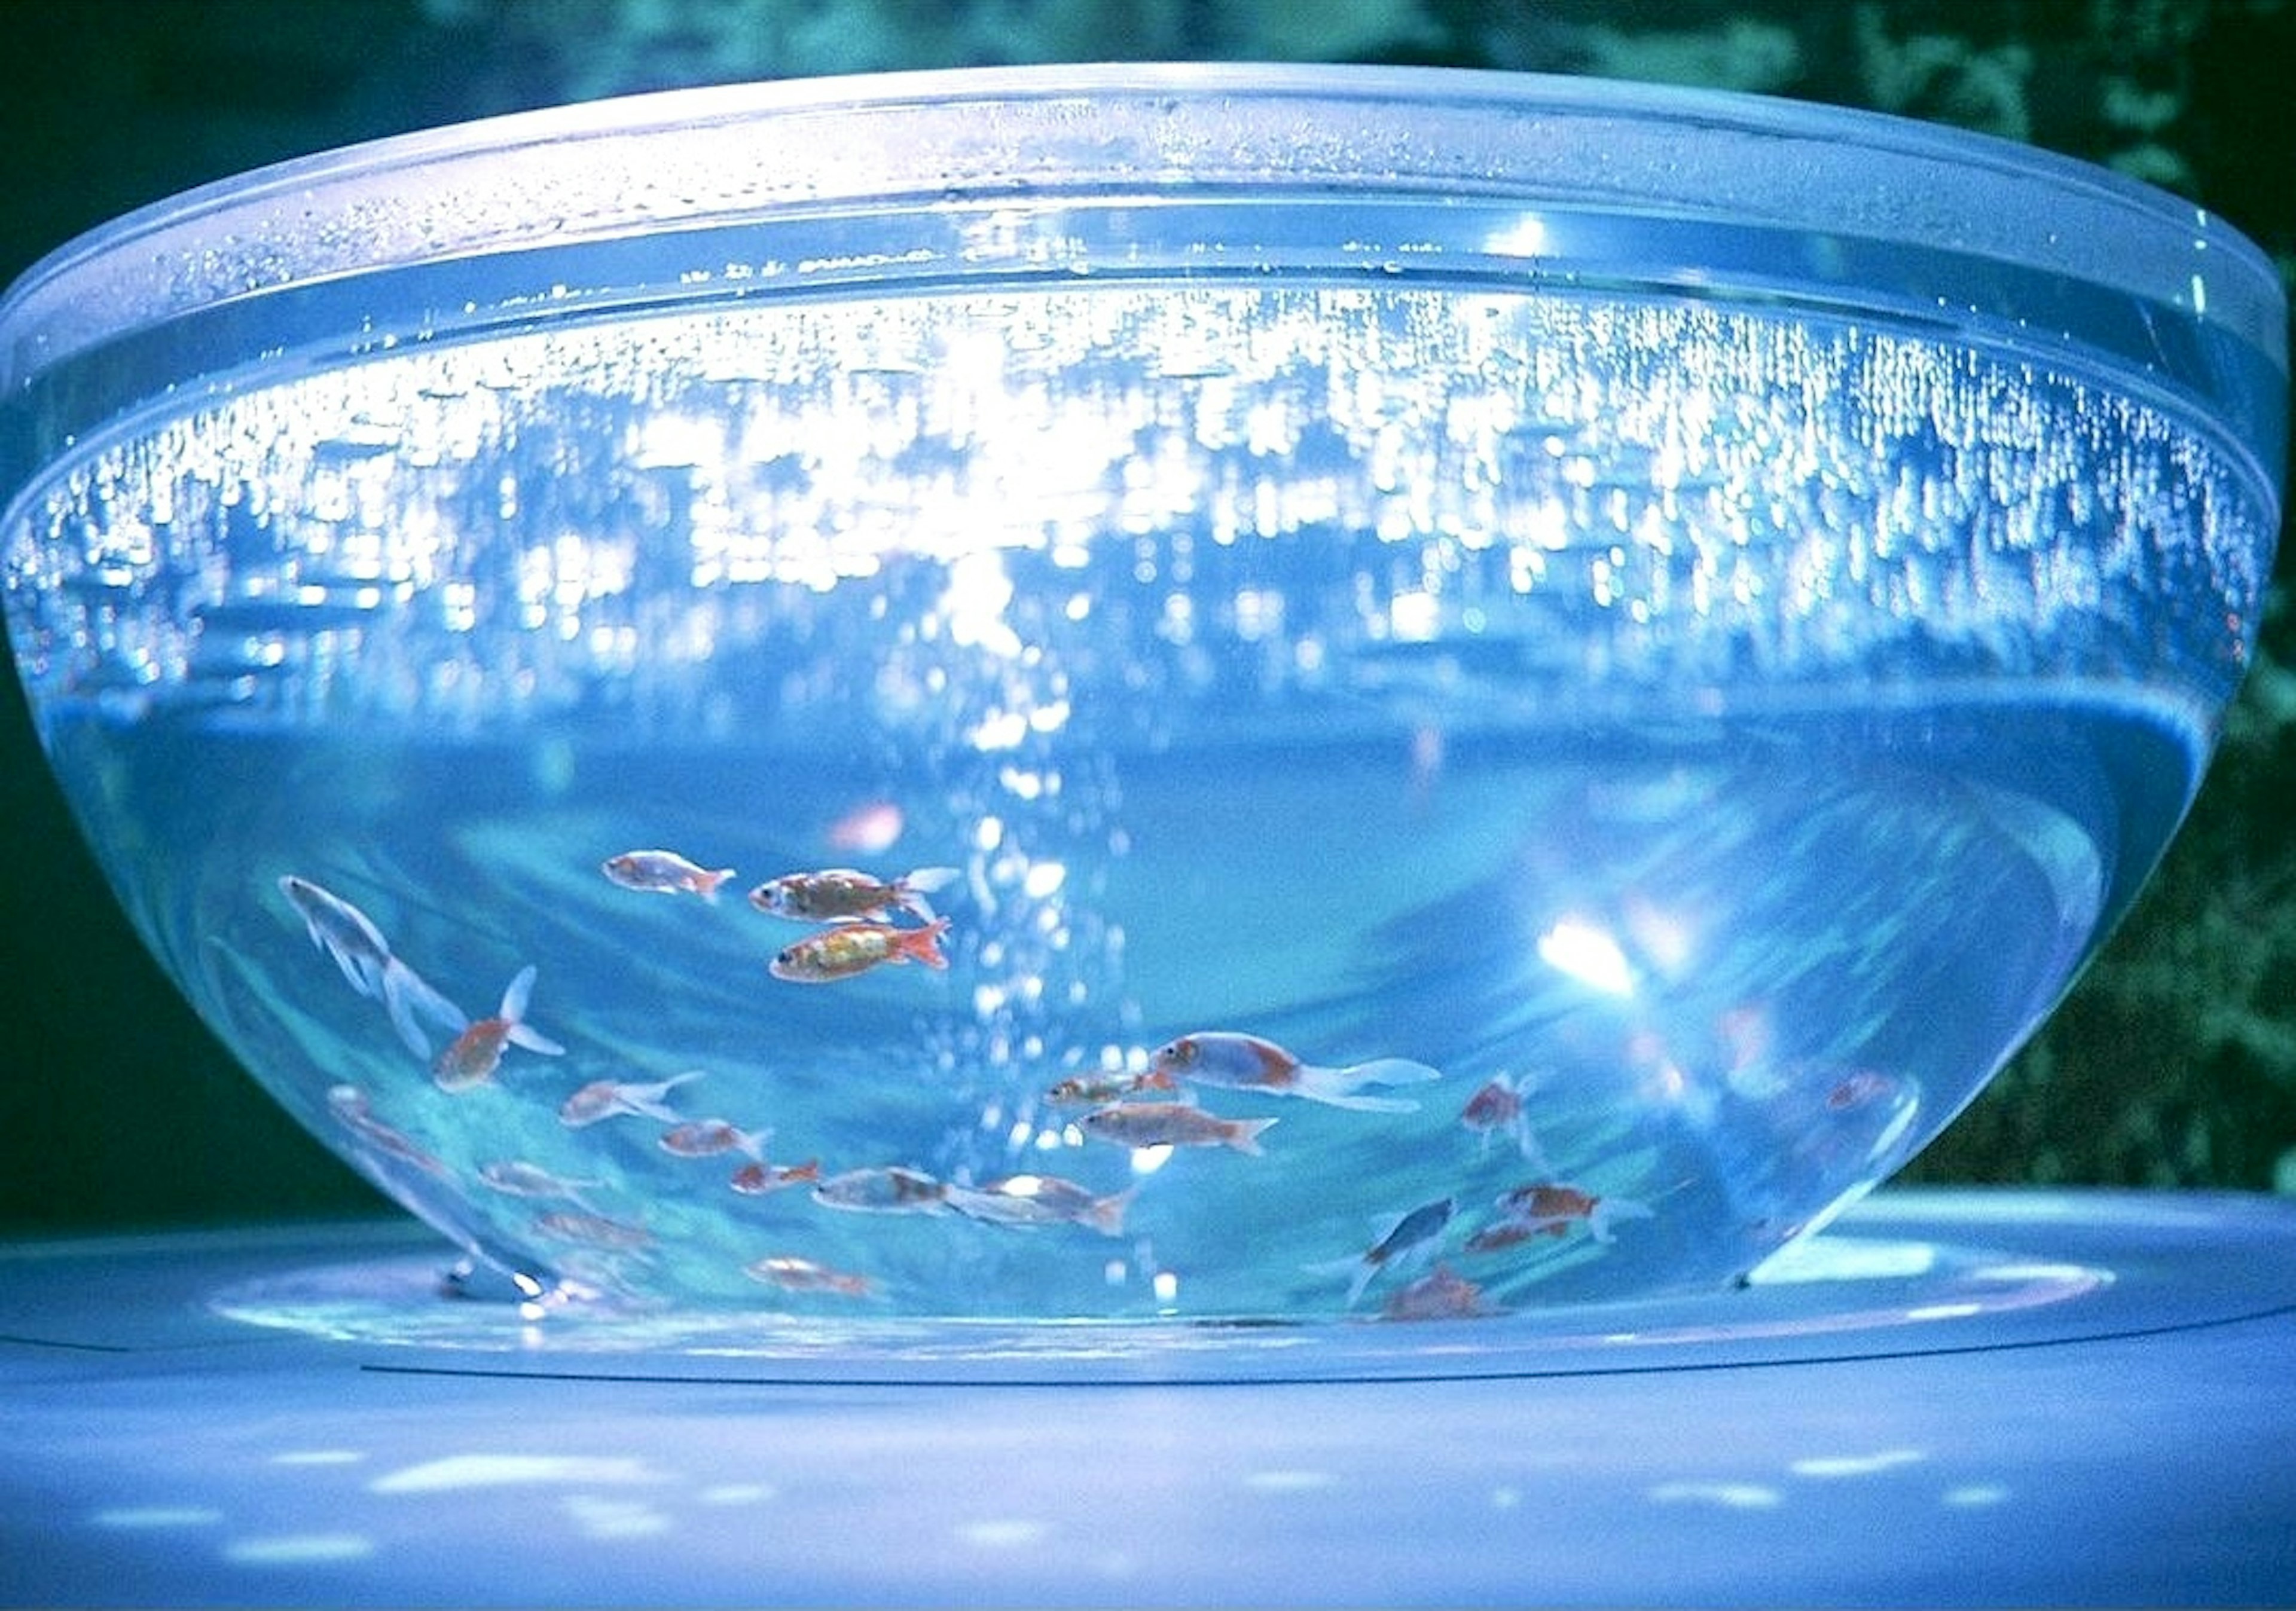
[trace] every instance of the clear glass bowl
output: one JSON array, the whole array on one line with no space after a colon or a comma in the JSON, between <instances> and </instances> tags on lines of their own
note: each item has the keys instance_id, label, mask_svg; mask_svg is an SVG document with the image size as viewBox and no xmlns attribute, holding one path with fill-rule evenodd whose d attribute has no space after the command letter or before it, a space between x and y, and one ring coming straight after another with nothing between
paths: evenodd
<instances>
[{"instance_id":1,"label":"clear glass bowl","mask_svg":"<svg viewBox=\"0 0 2296 1611\"><path fill-rule=\"evenodd\" d=\"M130 216L49 258L0 303L0 529L11 641L48 755L127 912L198 1010L281 1104L404 1205L538 1292L831 1316L1259 1320L1464 1314L1727 1285L1866 1190L1943 1126L2030 1032L2130 900L2186 807L2251 648L2279 513L2286 311L2264 259L2219 219L2102 171L1993 140L1816 106L1609 83L1414 70L1185 67L1031 70L788 83L596 103L381 143L262 170Z\"/></svg>"}]
</instances>

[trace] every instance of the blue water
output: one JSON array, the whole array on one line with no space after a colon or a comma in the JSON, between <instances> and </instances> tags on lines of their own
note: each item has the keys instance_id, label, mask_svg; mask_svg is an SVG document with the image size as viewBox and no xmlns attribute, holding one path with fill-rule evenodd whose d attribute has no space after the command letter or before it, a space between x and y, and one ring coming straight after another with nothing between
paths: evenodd
<instances>
[{"instance_id":1,"label":"blue water","mask_svg":"<svg viewBox=\"0 0 2296 1611\"><path fill-rule=\"evenodd\" d=\"M2047 1010L2149 869L2188 801L2256 600L2238 559L2259 516L2234 475L2172 420L2081 382L1884 333L1632 302L1410 290L1130 288L651 316L414 349L247 391L92 446L11 520L12 634L53 758L130 912L204 1016L284 1106L403 1202L502 1266L603 1298L848 1314L1255 1318L1470 1313L1727 1283L1885 1175L1956 1113ZM1374 1108L1194 1084L1129 1097L1199 1108L1232 1144L1130 1148L1096 1138L1059 1083L1136 1081L1168 1041L1251 1034L1320 1069L1405 1059L1431 1077L1364 1089ZM753 909L744 892L774 876L845 867L884 878L944 866L945 969L892 962L824 984L774 977L767 962L819 931ZM283 878L342 901L454 1016L403 1026L308 934ZM442 1087L430 1060L530 966L532 1034L467 1089ZM626 888L601 863L644 848L734 871L715 896ZM661 1089L644 1110L571 1125L562 1105L594 1082ZM740 1133L731 1150L671 1153L666 1132L714 1119ZM1084 1215L976 1195L1015 1175Z\"/></svg>"}]
</instances>

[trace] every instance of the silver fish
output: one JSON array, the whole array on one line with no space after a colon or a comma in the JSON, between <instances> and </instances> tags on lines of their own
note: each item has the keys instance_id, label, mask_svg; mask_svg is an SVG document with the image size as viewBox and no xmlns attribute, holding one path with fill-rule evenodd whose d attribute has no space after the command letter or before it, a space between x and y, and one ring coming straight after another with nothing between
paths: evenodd
<instances>
[{"instance_id":1,"label":"silver fish","mask_svg":"<svg viewBox=\"0 0 2296 1611\"><path fill-rule=\"evenodd\" d=\"M418 1015L456 1035L468 1026L468 1017L396 957L374 923L355 906L309 880L290 874L278 879L278 887L304 923L314 945L327 953L358 994L382 1002L402 1043L427 1062L430 1055L430 1043L418 1021Z\"/></svg>"}]
</instances>

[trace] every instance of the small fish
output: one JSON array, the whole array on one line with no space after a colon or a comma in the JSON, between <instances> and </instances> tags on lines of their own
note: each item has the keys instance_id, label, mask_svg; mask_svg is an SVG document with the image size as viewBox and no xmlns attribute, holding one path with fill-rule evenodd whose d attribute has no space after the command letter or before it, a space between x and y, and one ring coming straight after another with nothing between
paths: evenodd
<instances>
[{"instance_id":1,"label":"small fish","mask_svg":"<svg viewBox=\"0 0 2296 1611\"><path fill-rule=\"evenodd\" d=\"M679 1116L664 1100L672 1089L701 1076L703 1070L689 1070L665 1081L647 1083L598 1080L584 1085L567 1098L558 1111L561 1123L568 1128L579 1128L619 1116L643 1116L674 1124Z\"/></svg>"},{"instance_id":2,"label":"small fish","mask_svg":"<svg viewBox=\"0 0 2296 1611\"><path fill-rule=\"evenodd\" d=\"M570 1180L523 1160L497 1160L482 1165L478 1172L479 1179L490 1189L506 1195L532 1199L570 1201L586 1208L580 1195L583 1189L598 1187L605 1183L595 1180Z\"/></svg>"},{"instance_id":3,"label":"small fish","mask_svg":"<svg viewBox=\"0 0 2296 1611\"><path fill-rule=\"evenodd\" d=\"M687 1157L706 1157L737 1149L754 1161L762 1164L764 1145L771 1131L748 1133L718 1117L679 1123L658 1137L660 1149L676 1156Z\"/></svg>"},{"instance_id":4,"label":"small fish","mask_svg":"<svg viewBox=\"0 0 2296 1611\"><path fill-rule=\"evenodd\" d=\"M788 874L769 879L750 890L748 897L753 907L770 915L812 923L890 917L895 911L908 911L922 922L931 923L936 916L926 897L961 876L955 867L928 867L885 882L849 868Z\"/></svg>"},{"instance_id":5,"label":"small fish","mask_svg":"<svg viewBox=\"0 0 2296 1611\"><path fill-rule=\"evenodd\" d=\"M537 971L530 964L521 969L506 987L496 1015L470 1023L431 1066L433 1081L441 1090L459 1093L493 1077L508 1047L514 1044L541 1055L560 1057L566 1050L522 1021Z\"/></svg>"},{"instance_id":6,"label":"small fish","mask_svg":"<svg viewBox=\"0 0 2296 1611\"><path fill-rule=\"evenodd\" d=\"M1262 1152L1256 1138L1276 1121L1272 1118L1225 1120L1194 1107L1175 1102L1115 1103L1084 1115L1078 1122L1087 1136L1138 1149L1160 1146L1225 1146L1255 1157Z\"/></svg>"},{"instance_id":7,"label":"small fish","mask_svg":"<svg viewBox=\"0 0 2296 1611\"><path fill-rule=\"evenodd\" d=\"M946 1183L922 1172L897 1165L852 1170L816 1183L812 1191L813 1199L824 1206L857 1212L939 1214L947 1210L949 1188Z\"/></svg>"},{"instance_id":8,"label":"small fish","mask_svg":"<svg viewBox=\"0 0 2296 1611\"><path fill-rule=\"evenodd\" d=\"M1562 1235L1571 1223L1583 1222L1595 1242L1607 1244L1614 1240L1611 1226L1619 1219L1647 1219L1654 1216L1647 1205L1628 1198L1595 1196L1572 1186L1542 1182L1513 1188L1496 1199L1504 1223L1513 1223L1527 1228L1526 1234Z\"/></svg>"},{"instance_id":9,"label":"small fish","mask_svg":"<svg viewBox=\"0 0 2296 1611\"><path fill-rule=\"evenodd\" d=\"M737 1193L752 1196L765 1195L801 1183L811 1184L822 1180L818 1158L800 1165L775 1165L758 1160L742 1165L734 1172L730 1181L731 1187Z\"/></svg>"},{"instance_id":10,"label":"small fish","mask_svg":"<svg viewBox=\"0 0 2296 1611\"><path fill-rule=\"evenodd\" d=\"M1412 1060L1388 1058L1339 1068L1307 1065L1291 1052L1258 1036L1231 1032L1206 1032L1182 1036L1157 1049L1149 1058L1149 1069L1179 1083L1297 1096L1330 1106L1356 1110L1396 1113L1415 1111L1417 1104L1410 1100L1360 1094L1364 1086L1417 1084L1440 1079L1440 1071Z\"/></svg>"},{"instance_id":11,"label":"small fish","mask_svg":"<svg viewBox=\"0 0 2296 1611\"><path fill-rule=\"evenodd\" d=\"M647 1247L652 1240L651 1234L642 1226L590 1213L576 1211L552 1211L538 1215L534 1222L536 1228L556 1239L599 1248L623 1250Z\"/></svg>"},{"instance_id":12,"label":"small fish","mask_svg":"<svg viewBox=\"0 0 2296 1611\"><path fill-rule=\"evenodd\" d=\"M1894 1098L1899 1088L1899 1082L1889 1075L1870 1070L1859 1069L1847 1074L1829 1090L1824 1103L1830 1111L1841 1112L1863 1107L1879 1100Z\"/></svg>"},{"instance_id":13,"label":"small fish","mask_svg":"<svg viewBox=\"0 0 2296 1611\"><path fill-rule=\"evenodd\" d=\"M442 1162L416 1145L409 1137L373 1116L366 1094L356 1085L343 1084L332 1086L326 1095L330 1116L375 1152L399 1159L441 1178L451 1178L451 1171Z\"/></svg>"},{"instance_id":14,"label":"small fish","mask_svg":"<svg viewBox=\"0 0 2296 1611\"><path fill-rule=\"evenodd\" d=\"M1352 1274L1347 1306L1354 1306L1374 1275L1390 1267L1399 1272L1415 1265L1428 1255L1455 1212L1454 1199L1448 1197L1421 1206L1396 1218L1382 1232L1378 1240L1359 1257L1310 1268L1322 1274L1347 1271Z\"/></svg>"},{"instance_id":15,"label":"small fish","mask_svg":"<svg viewBox=\"0 0 2296 1611\"><path fill-rule=\"evenodd\" d=\"M1496 1198L1496 1206L1505 1216L1536 1221L1569 1220L1590 1215L1599 1201L1595 1197L1576 1187L1541 1182L1527 1184L1512 1189Z\"/></svg>"},{"instance_id":16,"label":"small fish","mask_svg":"<svg viewBox=\"0 0 2296 1611\"><path fill-rule=\"evenodd\" d=\"M1487 1152L1494 1134L1508 1135L1523 1157L1538 1169L1546 1168L1545 1157L1530 1130L1525 1101L1532 1078L1528 1075L1512 1077L1503 1073L1493 1077L1473 1093L1462 1110L1460 1123L1479 1137L1479 1156Z\"/></svg>"},{"instance_id":17,"label":"small fish","mask_svg":"<svg viewBox=\"0 0 2296 1611\"><path fill-rule=\"evenodd\" d=\"M623 852L609 858L600 865L603 874L615 884L632 890L668 894L690 893L714 903L720 887L736 875L733 868L708 870L674 852L662 849L644 849Z\"/></svg>"},{"instance_id":18,"label":"small fish","mask_svg":"<svg viewBox=\"0 0 2296 1611\"><path fill-rule=\"evenodd\" d=\"M963 1215L990 1223L1025 1228L1060 1223L1081 1223L1109 1237L1122 1236L1124 1216L1138 1188L1103 1197L1078 1184L1059 1177L1021 1173L994 1181L977 1188L949 1187L948 1204Z\"/></svg>"},{"instance_id":19,"label":"small fish","mask_svg":"<svg viewBox=\"0 0 2296 1611\"><path fill-rule=\"evenodd\" d=\"M918 929L857 921L838 923L779 951L767 965L770 975L785 981L811 984L828 983L858 975L882 964L916 962L934 969L946 969L947 963L937 943L949 925L944 916Z\"/></svg>"},{"instance_id":20,"label":"small fish","mask_svg":"<svg viewBox=\"0 0 2296 1611\"><path fill-rule=\"evenodd\" d=\"M1499 1312L1485 1300L1480 1288L1475 1283L1459 1277L1439 1263L1433 1271L1395 1291L1382 1306L1382 1318L1397 1321L1414 1321L1484 1317Z\"/></svg>"},{"instance_id":21,"label":"small fish","mask_svg":"<svg viewBox=\"0 0 2296 1611\"><path fill-rule=\"evenodd\" d=\"M770 1255L742 1265L743 1273L752 1279L795 1293L822 1293L857 1297L869 1295L874 1287L867 1277L837 1270L793 1255Z\"/></svg>"},{"instance_id":22,"label":"small fish","mask_svg":"<svg viewBox=\"0 0 2296 1611\"><path fill-rule=\"evenodd\" d=\"M1559 1239L1568 1233L1570 1222L1565 1219L1541 1221L1501 1217L1485 1225L1468 1237L1464 1245L1465 1251L1475 1253L1500 1252L1536 1238L1546 1237Z\"/></svg>"},{"instance_id":23,"label":"small fish","mask_svg":"<svg viewBox=\"0 0 2296 1611\"><path fill-rule=\"evenodd\" d=\"M401 1041L415 1055L428 1061L430 1046L417 1020L420 1014L450 1034L460 1034L467 1025L467 1017L394 955L377 927L357 908L309 880L290 874L278 879L278 887L304 922L311 941L334 961L343 976L359 994L382 1002Z\"/></svg>"},{"instance_id":24,"label":"small fish","mask_svg":"<svg viewBox=\"0 0 2296 1611\"><path fill-rule=\"evenodd\" d=\"M1168 1075L1152 1069L1132 1075L1082 1075L1063 1079L1046 1091L1046 1100L1060 1106L1104 1106L1147 1092L1173 1092L1177 1086Z\"/></svg>"}]
</instances>

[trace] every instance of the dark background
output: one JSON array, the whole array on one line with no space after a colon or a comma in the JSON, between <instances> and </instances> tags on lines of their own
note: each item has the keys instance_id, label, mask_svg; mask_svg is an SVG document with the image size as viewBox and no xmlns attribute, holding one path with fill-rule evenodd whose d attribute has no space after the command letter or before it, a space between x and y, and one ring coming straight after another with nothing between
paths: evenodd
<instances>
[{"instance_id":1,"label":"dark background","mask_svg":"<svg viewBox=\"0 0 2296 1611\"><path fill-rule=\"evenodd\" d=\"M0 4L0 283L68 238L139 204L266 162L365 138L561 101L694 83L926 66L1131 57L1405 61L1692 82L1870 108L1974 127L2100 162L2199 200L2296 265L2296 127L2285 78L2296 56L2296 0L1308 0L1255 7L1242 0L11 0ZM1931 1180L2216 1185L2296 1192L2296 625L2283 606L2295 559L2284 544L2265 647L2198 808L2143 903L2038 1039L1907 1173ZM0 1235L376 1212L381 1200L281 1115L192 1018L119 916L43 766L13 678L0 690L0 996L9 1026L0 1055Z\"/></svg>"}]
</instances>

